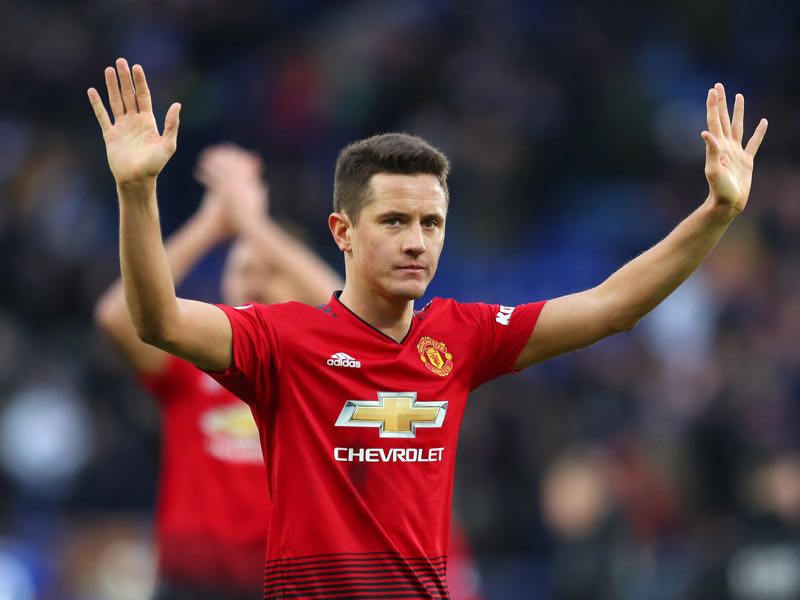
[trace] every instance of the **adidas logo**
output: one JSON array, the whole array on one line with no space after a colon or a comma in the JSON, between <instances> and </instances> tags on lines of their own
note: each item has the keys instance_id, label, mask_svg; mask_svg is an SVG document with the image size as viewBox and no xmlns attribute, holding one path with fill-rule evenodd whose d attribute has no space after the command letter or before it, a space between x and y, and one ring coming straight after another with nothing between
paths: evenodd
<instances>
[{"instance_id":1,"label":"adidas logo","mask_svg":"<svg viewBox=\"0 0 800 600\"><path fill-rule=\"evenodd\" d=\"M332 366L352 368L361 368L361 362L342 352L337 352L330 357L327 361L327 365Z\"/></svg>"}]
</instances>

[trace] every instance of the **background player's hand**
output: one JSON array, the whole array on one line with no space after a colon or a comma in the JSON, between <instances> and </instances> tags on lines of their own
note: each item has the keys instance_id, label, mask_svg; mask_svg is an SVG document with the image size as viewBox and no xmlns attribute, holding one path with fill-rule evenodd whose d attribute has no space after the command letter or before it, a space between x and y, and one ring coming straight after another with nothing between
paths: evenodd
<instances>
[{"instance_id":1,"label":"background player's hand","mask_svg":"<svg viewBox=\"0 0 800 600\"><path fill-rule=\"evenodd\" d=\"M166 114L163 135L159 134L153 113L150 94L142 67L134 64L132 74L125 59L121 58L116 60L116 70L110 66L105 69L105 79L108 92L108 100L114 119L113 125L96 88L88 89L88 96L104 137L110 169L118 185L153 179L159 174L176 149L180 104L173 103Z\"/></svg>"},{"instance_id":2,"label":"background player's hand","mask_svg":"<svg viewBox=\"0 0 800 600\"><path fill-rule=\"evenodd\" d=\"M208 188L225 208L229 220L239 231L244 226L265 218L268 201L268 188L262 176L262 163L257 154L246 151L232 144L224 144L207 148L200 156L196 173L196 178Z\"/></svg>"},{"instance_id":3,"label":"background player's hand","mask_svg":"<svg viewBox=\"0 0 800 600\"><path fill-rule=\"evenodd\" d=\"M735 99L732 123L729 115L724 87L718 82L714 88L709 90L707 98L707 114L708 130L701 133L706 145L706 155L705 174L709 184L711 204L715 207L733 209L735 214L743 210L747 202L751 184L754 158L767 130L767 120L762 118L746 146L742 148L744 112L744 97L738 93Z\"/></svg>"},{"instance_id":4,"label":"background player's hand","mask_svg":"<svg viewBox=\"0 0 800 600\"><path fill-rule=\"evenodd\" d=\"M207 188L194 217L202 223L202 230L214 243L222 243L227 241L235 235L237 230L223 201L215 191Z\"/></svg>"}]
</instances>

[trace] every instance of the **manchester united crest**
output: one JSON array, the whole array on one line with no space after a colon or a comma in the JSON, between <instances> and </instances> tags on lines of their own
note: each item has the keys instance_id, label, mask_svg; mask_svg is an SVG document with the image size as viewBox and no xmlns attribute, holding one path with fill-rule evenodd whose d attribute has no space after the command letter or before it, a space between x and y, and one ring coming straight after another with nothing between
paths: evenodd
<instances>
[{"instance_id":1,"label":"manchester united crest","mask_svg":"<svg viewBox=\"0 0 800 600\"><path fill-rule=\"evenodd\" d=\"M449 375L453 368L452 355L448 352L445 344L426 336L420 339L417 348L421 360L430 371L442 377Z\"/></svg>"}]
</instances>

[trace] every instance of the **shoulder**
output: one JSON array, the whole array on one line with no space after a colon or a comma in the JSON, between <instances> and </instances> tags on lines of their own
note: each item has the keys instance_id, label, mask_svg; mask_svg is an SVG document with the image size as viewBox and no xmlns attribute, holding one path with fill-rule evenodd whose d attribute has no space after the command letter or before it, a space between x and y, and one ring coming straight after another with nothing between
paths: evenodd
<instances>
[{"instance_id":1,"label":"shoulder","mask_svg":"<svg viewBox=\"0 0 800 600\"><path fill-rule=\"evenodd\" d=\"M288 302L276 304L268 304L250 303L238 306L232 306L221 304L217 305L226 312L229 316L242 317L256 320L273 321L287 318L302 317L316 313L319 307L314 307L298 302Z\"/></svg>"},{"instance_id":2,"label":"shoulder","mask_svg":"<svg viewBox=\"0 0 800 600\"><path fill-rule=\"evenodd\" d=\"M532 320L534 324L545 302L538 302L513 306L476 302L463 303L449 298L435 298L416 315L421 322L428 321L446 322L452 327L475 327L482 330L495 327L506 328L512 324L525 323Z\"/></svg>"},{"instance_id":3,"label":"shoulder","mask_svg":"<svg viewBox=\"0 0 800 600\"><path fill-rule=\"evenodd\" d=\"M272 331L277 335L282 336L290 334L293 336L308 331L316 330L322 327L330 326L332 321L331 316L336 316L328 304L313 306L293 301L279 304L259 305L254 305L258 317L265 328Z\"/></svg>"},{"instance_id":4,"label":"shoulder","mask_svg":"<svg viewBox=\"0 0 800 600\"><path fill-rule=\"evenodd\" d=\"M274 316L286 317L297 316L305 316L318 313L317 312L325 306L313 306L294 301L289 302L274 304L256 304L254 305L260 312Z\"/></svg>"},{"instance_id":5,"label":"shoulder","mask_svg":"<svg viewBox=\"0 0 800 600\"><path fill-rule=\"evenodd\" d=\"M250 303L238 306L232 306L221 304L217 306L224 311L230 322L233 332L234 339L247 337L253 340L266 340L270 343L275 343L279 339L287 335L293 335L300 332L320 318L321 312L317 308L298 302L289 302L278 304L268 304Z\"/></svg>"},{"instance_id":6,"label":"shoulder","mask_svg":"<svg viewBox=\"0 0 800 600\"><path fill-rule=\"evenodd\" d=\"M429 302L426 306L415 314L418 318L423 319L432 317L445 318L475 322L479 322L492 315L498 310L498 306L482 303L473 302L467 303L460 302L450 298L444 298L436 297Z\"/></svg>"}]
</instances>

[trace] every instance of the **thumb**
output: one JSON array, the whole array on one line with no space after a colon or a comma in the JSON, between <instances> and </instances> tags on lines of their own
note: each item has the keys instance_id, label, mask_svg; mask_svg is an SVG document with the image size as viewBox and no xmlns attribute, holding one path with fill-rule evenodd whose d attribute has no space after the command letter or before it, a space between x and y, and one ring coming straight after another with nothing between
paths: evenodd
<instances>
[{"instance_id":1,"label":"thumb","mask_svg":"<svg viewBox=\"0 0 800 600\"><path fill-rule=\"evenodd\" d=\"M706 144L706 152L707 156L718 156L720 153L720 149L716 139L711 133L707 131L702 131L701 136Z\"/></svg>"},{"instance_id":2,"label":"thumb","mask_svg":"<svg viewBox=\"0 0 800 600\"><path fill-rule=\"evenodd\" d=\"M168 110L165 119L163 134L163 137L171 139L173 142L176 141L180 121L179 116L181 105L180 103L173 103Z\"/></svg>"}]
</instances>

